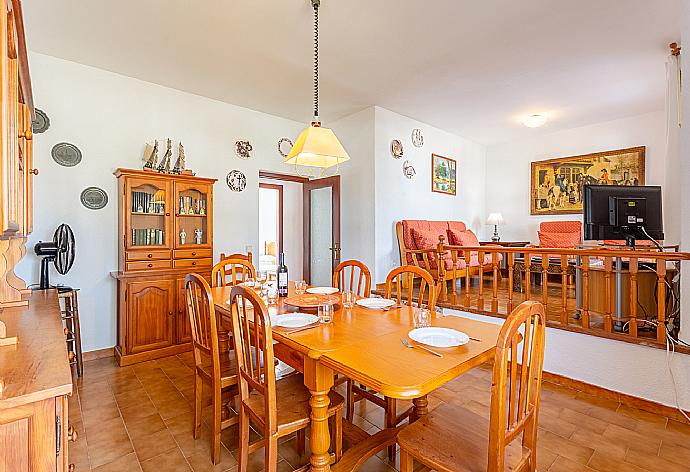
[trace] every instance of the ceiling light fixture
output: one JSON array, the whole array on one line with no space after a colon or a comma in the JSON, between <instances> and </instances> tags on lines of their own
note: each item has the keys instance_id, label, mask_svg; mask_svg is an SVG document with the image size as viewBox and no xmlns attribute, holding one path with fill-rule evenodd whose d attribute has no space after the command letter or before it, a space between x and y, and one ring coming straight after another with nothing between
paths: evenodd
<instances>
[{"instance_id":1,"label":"ceiling light fixture","mask_svg":"<svg viewBox=\"0 0 690 472\"><path fill-rule=\"evenodd\" d=\"M533 114L523 118L522 123L526 126L532 128L536 128L541 126L545 124L547 120L547 116L542 114Z\"/></svg>"},{"instance_id":2,"label":"ceiling light fixture","mask_svg":"<svg viewBox=\"0 0 690 472\"><path fill-rule=\"evenodd\" d=\"M314 12L314 115L311 124L300 134L288 155L283 162L287 164L326 169L351 159L331 129L321 127L319 116L319 29L318 10L320 6L320 0L311 0Z\"/></svg>"}]
</instances>

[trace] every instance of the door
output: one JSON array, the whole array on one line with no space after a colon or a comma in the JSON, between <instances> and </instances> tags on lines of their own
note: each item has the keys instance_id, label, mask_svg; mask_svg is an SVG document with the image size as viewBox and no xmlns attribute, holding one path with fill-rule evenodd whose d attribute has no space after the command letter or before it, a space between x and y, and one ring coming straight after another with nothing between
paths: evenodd
<instances>
[{"instance_id":1,"label":"door","mask_svg":"<svg viewBox=\"0 0 690 472\"><path fill-rule=\"evenodd\" d=\"M211 248L212 234L213 227L209 223L212 219L213 204L212 199L212 185L197 183L188 183L176 182L174 203L175 207L175 226L174 245L175 249L207 248Z\"/></svg>"},{"instance_id":2,"label":"door","mask_svg":"<svg viewBox=\"0 0 690 472\"><path fill-rule=\"evenodd\" d=\"M317 179L304 183L303 193L304 219L303 217L304 253L303 272L305 280L312 285L325 286L331 286L333 270L340 262L340 176L333 176L321 179Z\"/></svg>"},{"instance_id":3,"label":"door","mask_svg":"<svg viewBox=\"0 0 690 472\"><path fill-rule=\"evenodd\" d=\"M177 293L175 280L153 280L144 282L133 282L128 284L127 301L128 326L127 331L126 350L127 354L131 354L158 349L174 345L174 336L173 329L175 321L175 308Z\"/></svg>"}]
</instances>

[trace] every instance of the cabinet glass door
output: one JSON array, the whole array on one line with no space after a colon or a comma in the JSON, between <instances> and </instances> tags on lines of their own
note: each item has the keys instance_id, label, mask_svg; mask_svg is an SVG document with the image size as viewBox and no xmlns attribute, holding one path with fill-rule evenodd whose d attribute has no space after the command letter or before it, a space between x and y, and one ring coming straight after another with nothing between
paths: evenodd
<instances>
[{"instance_id":1,"label":"cabinet glass door","mask_svg":"<svg viewBox=\"0 0 690 472\"><path fill-rule=\"evenodd\" d=\"M210 218L212 211L211 189L208 185L175 183L175 248L210 247L212 229L209 225Z\"/></svg>"},{"instance_id":2,"label":"cabinet glass door","mask_svg":"<svg viewBox=\"0 0 690 472\"><path fill-rule=\"evenodd\" d=\"M128 201L126 202L129 216L129 227L126 235L128 248L149 247L153 246L162 247L169 247L169 220L170 184L164 180L142 179L129 179L125 192Z\"/></svg>"}]
</instances>

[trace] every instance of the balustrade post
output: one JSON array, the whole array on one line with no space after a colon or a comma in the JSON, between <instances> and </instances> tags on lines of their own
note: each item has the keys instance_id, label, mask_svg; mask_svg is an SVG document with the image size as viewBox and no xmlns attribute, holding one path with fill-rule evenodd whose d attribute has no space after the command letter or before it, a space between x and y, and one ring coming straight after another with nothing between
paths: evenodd
<instances>
[{"instance_id":1,"label":"balustrade post","mask_svg":"<svg viewBox=\"0 0 690 472\"><path fill-rule=\"evenodd\" d=\"M513 289L514 267L514 252L507 252L508 261L507 259L508 273L508 299L507 312L511 313L513 309Z\"/></svg>"},{"instance_id":2,"label":"balustrade post","mask_svg":"<svg viewBox=\"0 0 690 472\"><path fill-rule=\"evenodd\" d=\"M548 306L548 276L549 258L549 254L541 253L542 275L542 302L546 315L548 312L547 310Z\"/></svg>"},{"instance_id":3,"label":"balustrade post","mask_svg":"<svg viewBox=\"0 0 690 472\"><path fill-rule=\"evenodd\" d=\"M589 255L585 255L581 258L582 264L582 309L582 327L587 329L590 327L589 306Z\"/></svg>"},{"instance_id":4,"label":"balustrade post","mask_svg":"<svg viewBox=\"0 0 690 472\"><path fill-rule=\"evenodd\" d=\"M497 314L498 310L498 253L494 251L492 253L493 272L492 289L492 311Z\"/></svg>"},{"instance_id":5,"label":"balustrade post","mask_svg":"<svg viewBox=\"0 0 690 472\"><path fill-rule=\"evenodd\" d=\"M666 261L664 260L656 259L657 289L657 297L658 301L657 314L657 341L661 343L666 342L666 328L665 324L666 304Z\"/></svg>"},{"instance_id":6,"label":"balustrade post","mask_svg":"<svg viewBox=\"0 0 690 472\"><path fill-rule=\"evenodd\" d=\"M560 320L561 324L567 325L568 323L567 297L568 277L567 271L568 267L568 256L564 254L560 257L561 271L561 297L562 307L560 315Z\"/></svg>"},{"instance_id":7,"label":"balustrade post","mask_svg":"<svg viewBox=\"0 0 690 472\"><path fill-rule=\"evenodd\" d=\"M604 318L604 328L606 332L612 332L612 307L611 284L611 277L613 265L612 257L606 256L604 261L605 275L605 308L606 310Z\"/></svg>"},{"instance_id":8,"label":"balustrade post","mask_svg":"<svg viewBox=\"0 0 690 472\"><path fill-rule=\"evenodd\" d=\"M632 337L637 337L637 310L638 288L637 276L638 274L638 259L635 257L631 257L629 262L630 284L630 304L631 316L629 322L629 335Z\"/></svg>"},{"instance_id":9,"label":"balustrade post","mask_svg":"<svg viewBox=\"0 0 690 472\"><path fill-rule=\"evenodd\" d=\"M480 310L484 310L484 284L483 280L484 276L484 251L477 251L478 256L479 268L479 296L477 305Z\"/></svg>"},{"instance_id":10,"label":"balustrade post","mask_svg":"<svg viewBox=\"0 0 690 472\"><path fill-rule=\"evenodd\" d=\"M470 267L471 261L471 252L465 249L464 254L466 264L465 271L465 301L464 305L467 309L470 305L470 279L471 265Z\"/></svg>"},{"instance_id":11,"label":"balustrade post","mask_svg":"<svg viewBox=\"0 0 690 472\"><path fill-rule=\"evenodd\" d=\"M531 253L525 253L525 301L529 301L531 298Z\"/></svg>"}]
</instances>

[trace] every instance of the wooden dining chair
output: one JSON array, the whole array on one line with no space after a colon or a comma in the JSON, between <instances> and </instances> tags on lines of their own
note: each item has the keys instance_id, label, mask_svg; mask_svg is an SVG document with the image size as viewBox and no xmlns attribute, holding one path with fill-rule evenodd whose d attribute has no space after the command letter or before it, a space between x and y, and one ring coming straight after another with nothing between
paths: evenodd
<instances>
[{"instance_id":1,"label":"wooden dining chair","mask_svg":"<svg viewBox=\"0 0 690 472\"><path fill-rule=\"evenodd\" d=\"M229 256L221 255L221 260L212 268L211 279L212 287L227 286L232 286L245 281L249 278L256 278L256 271L251 261L251 254L246 256L242 254L233 254Z\"/></svg>"},{"instance_id":2,"label":"wooden dining chair","mask_svg":"<svg viewBox=\"0 0 690 472\"><path fill-rule=\"evenodd\" d=\"M240 406L240 417L239 472L246 472L249 453L265 447L265 461L264 470L275 472L278 466L278 439L294 432L303 432L310 423L311 408L310 404L311 394L304 384L304 377L300 374L293 374L276 381L275 368L265 368L274 364L273 338L268 310L262 299L253 291L237 284L232 290L230 296L235 354L239 380ZM334 450L337 461L342 455L342 414L344 403L344 398L332 390L329 394L330 402L328 410L329 417L334 417ZM256 426L261 438L249 443L250 421Z\"/></svg>"},{"instance_id":3,"label":"wooden dining chair","mask_svg":"<svg viewBox=\"0 0 690 472\"><path fill-rule=\"evenodd\" d=\"M340 263L335 269L333 275L333 287L337 288L341 291L350 290L357 296L362 297L370 297L371 289L371 274L367 266L361 262L356 260L347 260Z\"/></svg>"},{"instance_id":4,"label":"wooden dining chair","mask_svg":"<svg viewBox=\"0 0 690 472\"><path fill-rule=\"evenodd\" d=\"M221 444L221 430L238 423L238 417L234 416L222 420L222 390L230 390L231 404L238 392L237 387L238 381L237 370L233 359L229 358L228 353L220 354L218 335L218 328L214 305L209 285L203 277L197 274L191 273L185 276L185 291L184 295L186 310L190 321L195 369L194 396L195 400L193 431L194 438L198 439L200 433L202 418L202 399L203 385L208 384L212 391L213 420L212 435L212 460L215 465L220 461Z\"/></svg>"},{"instance_id":5,"label":"wooden dining chair","mask_svg":"<svg viewBox=\"0 0 690 472\"><path fill-rule=\"evenodd\" d=\"M397 435L401 451L400 472L413 472L413 459L437 471L497 472L510 471L536 471L536 461L539 400L541 387L546 317L543 306L539 302L527 301L519 305L505 321L498 338L493 369L490 414L489 420L465 408L448 404L440 406L432 412L404 429Z\"/></svg>"},{"instance_id":6,"label":"wooden dining chair","mask_svg":"<svg viewBox=\"0 0 690 472\"><path fill-rule=\"evenodd\" d=\"M432 312L435 308L436 300L436 286L432 275L424 269L416 266L403 266L393 269L386 278L385 291L385 298L390 298L395 294L398 305L403 303L403 296L404 288L408 286L406 304L414 307L414 281L417 276L421 279L418 295L418 301L417 306L422 306L425 295L427 301L426 305ZM347 403L346 416L349 421L353 420L354 415L355 403L362 400L367 400L383 408L384 414L385 428L395 428L410 416L413 410L412 405L398 416L396 399L388 397L382 397L363 386L358 386L348 379L347 386ZM395 446L388 446L388 456L392 461L395 456ZM392 292L395 285L395 293Z\"/></svg>"}]
</instances>

